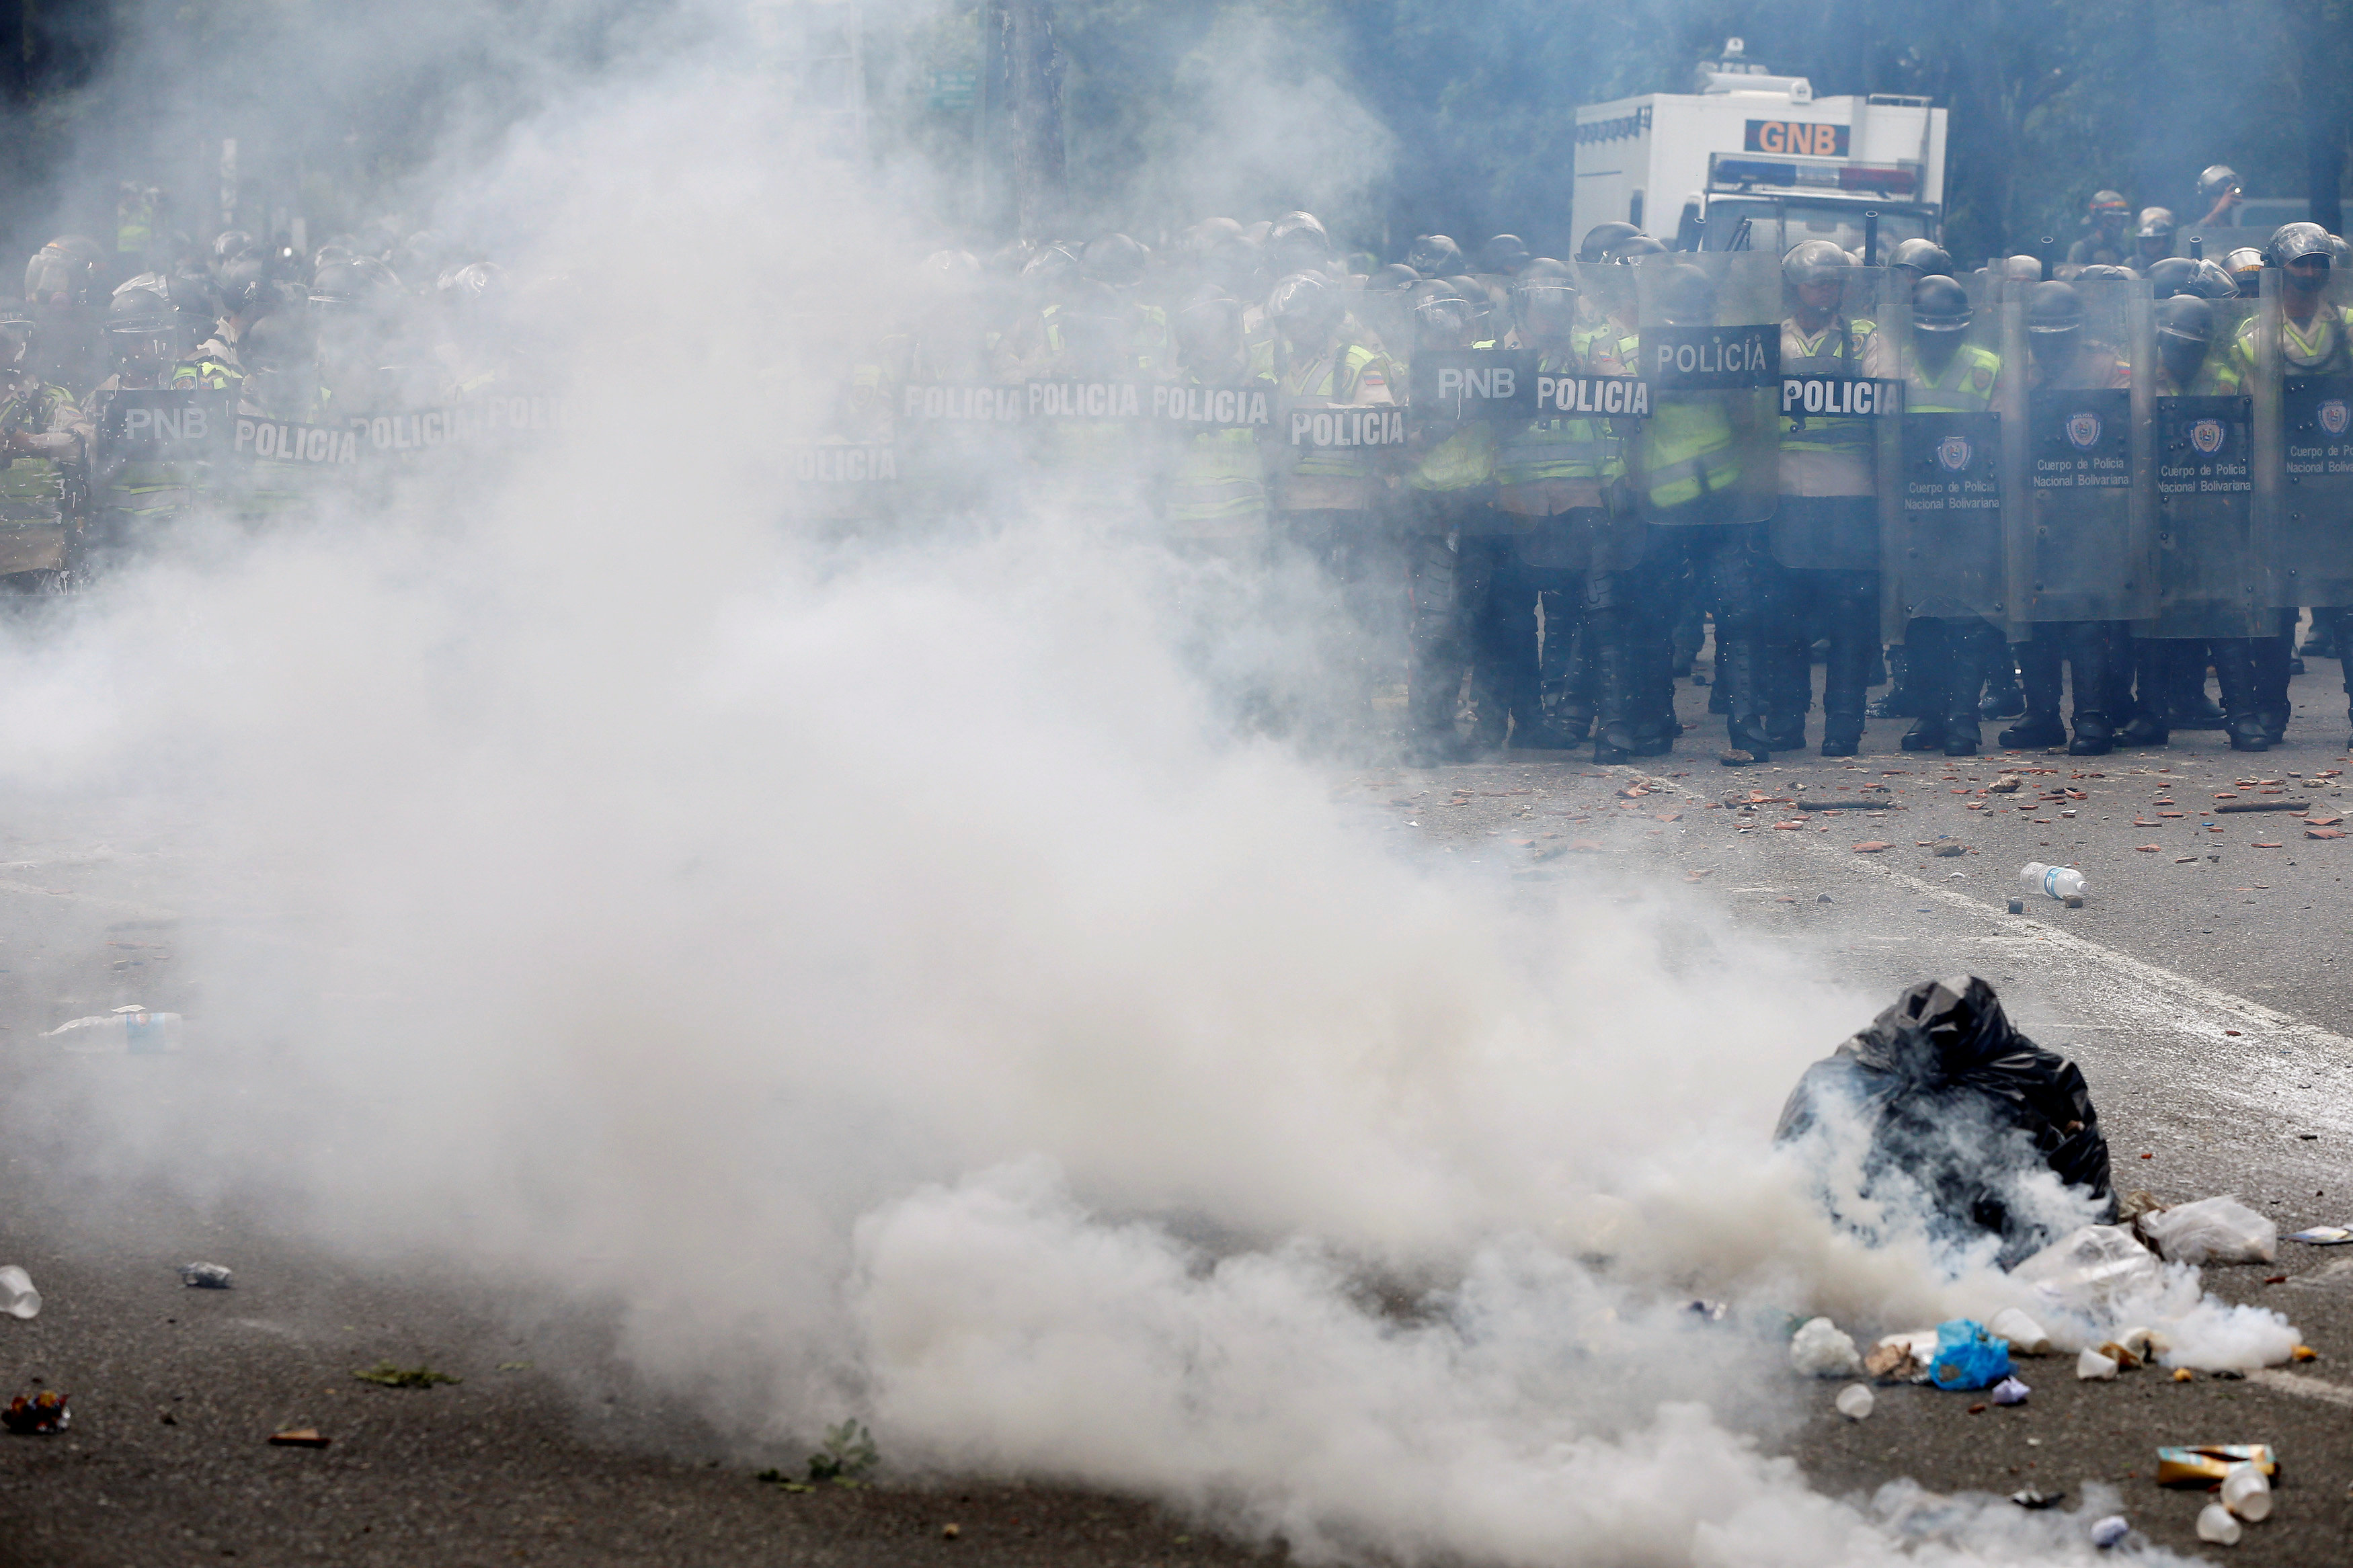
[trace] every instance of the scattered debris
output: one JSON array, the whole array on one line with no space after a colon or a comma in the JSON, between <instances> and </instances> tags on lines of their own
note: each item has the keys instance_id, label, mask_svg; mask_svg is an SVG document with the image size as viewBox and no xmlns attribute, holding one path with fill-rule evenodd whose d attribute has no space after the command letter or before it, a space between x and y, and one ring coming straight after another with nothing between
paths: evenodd
<instances>
[{"instance_id":1,"label":"scattered debris","mask_svg":"<svg viewBox=\"0 0 2353 1568\"><path fill-rule=\"evenodd\" d=\"M2265 1474L2252 1463L2233 1466L2221 1483L2220 1501L2233 1514L2249 1522L2260 1522L2270 1517L2273 1502L2272 1490Z\"/></svg>"},{"instance_id":2,"label":"scattered debris","mask_svg":"<svg viewBox=\"0 0 2353 1568\"><path fill-rule=\"evenodd\" d=\"M2189 1368L2176 1368L2172 1373L2172 1381L2179 1383L2189 1383L2194 1381L2194 1374Z\"/></svg>"},{"instance_id":3,"label":"scattered debris","mask_svg":"<svg viewBox=\"0 0 2353 1568\"><path fill-rule=\"evenodd\" d=\"M2200 1540L2216 1544L2230 1545L2237 1543L2242 1533L2242 1528L2237 1519L2220 1503L2209 1503L2200 1510L2196 1523L2197 1533Z\"/></svg>"},{"instance_id":4,"label":"scattered debris","mask_svg":"<svg viewBox=\"0 0 2353 1568\"><path fill-rule=\"evenodd\" d=\"M2164 1487L2189 1487L2210 1489L2222 1482L2235 1465L2248 1464L2267 1478L2276 1473L2276 1462L2270 1445L2213 1445L2158 1448L2157 1483Z\"/></svg>"},{"instance_id":5,"label":"scattered debris","mask_svg":"<svg viewBox=\"0 0 2353 1568\"><path fill-rule=\"evenodd\" d=\"M69 1394L44 1390L30 1398L21 1394L16 1396L5 1411L0 1411L0 1426L11 1434L48 1436L62 1432L70 1426Z\"/></svg>"},{"instance_id":6,"label":"scattered debris","mask_svg":"<svg viewBox=\"0 0 2353 1568\"><path fill-rule=\"evenodd\" d=\"M2280 800L2276 801L2245 802L2241 801L2215 805L2212 809L2218 814L2294 811L2301 813L2310 811L2312 803L2308 800Z\"/></svg>"},{"instance_id":7,"label":"scattered debris","mask_svg":"<svg viewBox=\"0 0 2353 1568\"><path fill-rule=\"evenodd\" d=\"M1802 799L1795 802L1801 811L1832 811L1849 809L1883 810L1899 809L1895 803L1883 799Z\"/></svg>"},{"instance_id":8,"label":"scattered debris","mask_svg":"<svg viewBox=\"0 0 2353 1568\"><path fill-rule=\"evenodd\" d=\"M2332 826L2316 826L2306 828L2305 836L2307 839L2335 839L2346 837L2344 830Z\"/></svg>"},{"instance_id":9,"label":"scattered debris","mask_svg":"<svg viewBox=\"0 0 2353 1568\"><path fill-rule=\"evenodd\" d=\"M2049 1492L2032 1489L2026 1489L2010 1495L2009 1500L2021 1507L2031 1510L2044 1510L2057 1506L2067 1495L2063 1490Z\"/></svg>"},{"instance_id":10,"label":"scattered debris","mask_svg":"<svg viewBox=\"0 0 2353 1568\"><path fill-rule=\"evenodd\" d=\"M959 1538L961 1533L960 1526L953 1521L942 1525L942 1538L947 1540L955 1540Z\"/></svg>"},{"instance_id":11,"label":"scattered debris","mask_svg":"<svg viewBox=\"0 0 2353 1568\"><path fill-rule=\"evenodd\" d=\"M1838 1413L1853 1421L1862 1421L1871 1415L1875 1405L1875 1397L1871 1388L1864 1384L1851 1384L1840 1392L1834 1402L1834 1407Z\"/></svg>"},{"instance_id":12,"label":"scattered debris","mask_svg":"<svg viewBox=\"0 0 2353 1568\"><path fill-rule=\"evenodd\" d=\"M2021 898L2011 897L2007 901L2007 912L2013 915L2022 915L2025 911L2024 900Z\"/></svg>"},{"instance_id":13,"label":"scattered debris","mask_svg":"<svg viewBox=\"0 0 2353 1568\"><path fill-rule=\"evenodd\" d=\"M2223 1195L2144 1214L2136 1220L2137 1228L2166 1260L2194 1264L2273 1262L2276 1256L2277 1232L2275 1222L2242 1204L2234 1196Z\"/></svg>"},{"instance_id":14,"label":"scattered debris","mask_svg":"<svg viewBox=\"0 0 2353 1568\"><path fill-rule=\"evenodd\" d=\"M181 1267L178 1271L185 1287L210 1289L227 1289L233 1287L233 1271L225 1266L206 1262L194 1262Z\"/></svg>"},{"instance_id":15,"label":"scattered debris","mask_svg":"<svg viewBox=\"0 0 2353 1568\"><path fill-rule=\"evenodd\" d=\"M2006 774L2000 777L1992 784L1987 786L1987 794L2010 794L2016 793L2021 788L2023 781L2019 775Z\"/></svg>"},{"instance_id":16,"label":"scattered debris","mask_svg":"<svg viewBox=\"0 0 2353 1568\"><path fill-rule=\"evenodd\" d=\"M1865 841L1853 845L1853 852L1860 854L1873 854L1882 852L1893 847L1891 843L1883 841Z\"/></svg>"},{"instance_id":17,"label":"scattered debris","mask_svg":"<svg viewBox=\"0 0 2353 1568\"><path fill-rule=\"evenodd\" d=\"M1788 1350L1790 1364L1799 1374L1820 1378L1851 1376L1862 1368L1853 1340L1826 1317L1817 1317L1803 1323L1791 1338Z\"/></svg>"},{"instance_id":18,"label":"scattered debris","mask_svg":"<svg viewBox=\"0 0 2353 1568\"><path fill-rule=\"evenodd\" d=\"M42 1307L42 1300L26 1271L17 1264L0 1267L0 1310L26 1321L37 1316Z\"/></svg>"},{"instance_id":19,"label":"scattered debris","mask_svg":"<svg viewBox=\"0 0 2353 1568\"><path fill-rule=\"evenodd\" d=\"M1990 1394L1991 1402L1997 1405L2012 1406L2026 1403L2031 1392L2031 1387L2014 1376L2007 1376L1994 1385Z\"/></svg>"},{"instance_id":20,"label":"scattered debris","mask_svg":"<svg viewBox=\"0 0 2353 1568\"><path fill-rule=\"evenodd\" d=\"M1957 841L1948 841L1935 847L1933 853L1936 858L1954 858L1963 856L1968 853L1968 847Z\"/></svg>"},{"instance_id":21,"label":"scattered debris","mask_svg":"<svg viewBox=\"0 0 2353 1568\"><path fill-rule=\"evenodd\" d=\"M2051 1340L2041 1325L2021 1310L2014 1308L2004 1308L1990 1320L1988 1326L1990 1332L2008 1342L2014 1355L2040 1356L2051 1353L2052 1348Z\"/></svg>"},{"instance_id":22,"label":"scattered debris","mask_svg":"<svg viewBox=\"0 0 2353 1568\"><path fill-rule=\"evenodd\" d=\"M272 1446L325 1448L332 1441L313 1427L283 1429L273 1433L265 1440Z\"/></svg>"},{"instance_id":23,"label":"scattered debris","mask_svg":"<svg viewBox=\"0 0 2353 1568\"><path fill-rule=\"evenodd\" d=\"M1862 1358L1862 1370L1883 1383L1925 1383L1928 1381L1928 1363L1913 1342L1926 1337L1927 1356L1936 1354L1936 1330L1929 1329L1923 1334L1891 1334L1872 1347L1870 1354Z\"/></svg>"},{"instance_id":24,"label":"scattered debris","mask_svg":"<svg viewBox=\"0 0 2353 1568\"><path fill-rule=\"evenodd\" d=\"M2015 1266L2010 1277L2078 1310L2105 1308L2110 1301L2155 1283L2163 1275L2163 1263L2136 1238L2128 1226L2083 1226Z\"/></svg>"},{"instance_id":25,"label":"scattered debris","mask_svg":"<svg viewBox=\"0 0 2353 1568\"><path fill-rule=\"evenodd\" d=\"M404 1369L386 1358L370 1368L354 1371L352 1375L362 1381L381 1386L398 1388L428 1388L439 1384L456 1384L462 1382L462 1378L442 1373L423 1365Z\"/></svg>"},{"instance_id":26,"label":"scattered debris","mask_svg":"<svg viewBox=\"0 0 2353 1568\"><path fill-rule=\"evenodd\" d=\"M1931 1380L1938 1388L1949 1391L1968 1391L1986 1388L2008 1378L2012 1369L2007 1343L1990 1335L1984 1325L1972 1320L1957 1319L1938 1325L1938 1346L1930 1368Z\"/></svg>"},{"instance_id":27,"label":"scattered debris","mask_svg":"<svg viewBox=\"0 0 2353 1568\"><path fill-rule=\"evenodd\" d=\"M2076 1368L2076 1376L2083 1381L2112 1381L2117 1376L2119 1363L2094 1349L2086 1348L2079 1353Z\"/></svg>"},{"instance_id":28,"label":"scattered debris","mask_svg":"<svg viewBox=\"0 0 2353 1568\"><path fill-rule=\"evenodd\" d=\"M2124 1515L2110 1515L2094 1521L2091 1529L2091 1539L2096 1549L2108 1550L2123 1542L2129 1532L2129 1523Z\"/></svg>"},{"instance_id":29,"label":"scattered debris","mask_svg":"<svg viewBox=\"0 0 2353 1568\"><path fill-rule=\"evenodd\" d=\"M2314 1362L2319 1359L2319 1352L2310 1345L2299 1344L2291 1351L2289 1361L2299 1363Z\"/></svg>"},{"instance_id":30,"label":"scattered debris","mask_svg":"<svg viewBox=\"0 0 2353 1568\"><path fill-rule=\"evenodd\" d=\"M106 1015L74 1018L43 1034L42 1037L57 1040L60 1049L74 1054L173 1054L182 1049L182 1016L175 1013L150 1013L142 1005L129 1005Z\"/></svg>"},{"instance_id":31,"label":"scattered debris","mask_svg":"<svg viewBox=\"0 0 2353 1568\"><path fill-rule=\"evenodd\" d=\"M2052 866L2039 862L2031 862L2021 868L2018 879L2032 891L2039 891L2054 900L2068 900L2081 897L2084 893L2087 884L2080 870L2069 867Z\"/></svg>"}]
</instances>

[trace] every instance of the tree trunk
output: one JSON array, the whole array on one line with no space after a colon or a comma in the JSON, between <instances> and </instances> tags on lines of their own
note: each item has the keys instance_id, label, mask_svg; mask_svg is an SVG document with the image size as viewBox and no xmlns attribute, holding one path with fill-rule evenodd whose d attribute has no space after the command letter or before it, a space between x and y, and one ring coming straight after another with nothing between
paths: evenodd
<instances>
[{"instance_id":1,"label":"tree trunk","mask_svg":"<svg viewBox=\"0 0 2353 1568\"><path fill-rule=\"evenodd\" d=\"M1045 0L996 0L1005 66L1006 97L1002 105L1019 238L1039 243L1056 237L1065 207L1066 177L1060 89L1061 70Z\"/></svg>"}]
</instances>

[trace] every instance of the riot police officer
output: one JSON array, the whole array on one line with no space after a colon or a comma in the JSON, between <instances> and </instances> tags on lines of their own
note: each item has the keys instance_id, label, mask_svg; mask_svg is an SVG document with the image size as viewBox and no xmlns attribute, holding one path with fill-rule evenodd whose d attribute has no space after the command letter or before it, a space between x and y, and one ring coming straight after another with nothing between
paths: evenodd
<instances>
[{"instance_id":1,"label":"riot police officer","mask_svg":"<svg viewBox=\"0 0 2353 1568\"><path fill-rule=\"evenodd\" d=\"M1452 275L1465 270L1467 263L1457 243L1450 237L1442 235L1422 235L1415 237L1404 260L1427 280Z\"/></svg>"},{"instance_id":2,"label":"riot police officer","mask_svg":"<svg viewBox=\"0 0 2353 1568\"><path fill-rule=\"evenodd\" d=\"M1865 681L1878 641L1879 484L1875 420L1868 416L1829 416L1788 411L1786 397L1780 432L1779 500L1772 532L1775 559L1784 568L1769 637L1774 668L1767 699L1769 736L1776 750L1803 748L1805 713L1810 703L1810 646L1818 628L1830 641L1824 689L1823 756L1856 755L1864 723ZM1783 258L1783 274L1790 312L1780 324L1782 376L1885 381L1897 370L1873 317L1850 312L1849 279L1859 279L1846 252L1830 240L1796 245Z\"/></svg>"},{"instance_id":3,"label":"riot police officer","mask_svg":"<svg viewBox=\"0 0 2353 1568\"><path fill-rule=\"evenodd\" d=\"M2097 264L2124 265L2129 262L2133 248L2126 235L2131 212L2122 194L2105 189L2095 192L2087 204L2084 226L2090 232L2071 245L2065 259L2075 266Z\"/></svg>"},{"instance_id":4,"label":"riot police officer","mask_svg":"<svg viewBox=\"0 0 2353 1568\"><path fill-rule=\"evenodd\" d=\"M2200 173L2197 184L2198 197L2208 205L2205 215L2197 221L2200 227L2234 226L2244 200L2239 178L2228 166L2218 163L2209 166Z\"/></svg>"},{"instance_id":5,"label":"riot police officer","mask_svg":"<svg viewBox=\"0 0 2353 1568\"><path fill-rule=\"evenodd\" d=\"M1903 287L1908 289L1921 278L1930 276L1951 276L1955 267L1948 253L1932 240L1916 237L1900 241L1889 253L1887 266L1891 271L1902 275L1895 279Z\"/></svg>"},{"instance_id":6,"label":"riot police officer","mask_svg":"<svg viewBox=\"0 0 2353 1568\"><path fill-rule=\"evenodd\" d=\"M1951 756L1974 756L1981 744L1979 691L2003 644L1992 619L2000 609L2003 533L1999 508L1974 508L1911 521L1912 544L1905 560L1887 565L1905 574L1897 601L1907 608L1904 637L1907 681L1918 717L1899 742L1904 751L1941 751ZM1975 304L1961 285L1948 277L1928 276L1912 286L1910 353L1905 366L1906 447L1915 444L1914 431L1926 430L1937 458L1951 458L1963 474L1989 466L1994 438L1990 416L2005 368L1999 353L1980 341ZM1973 419L1981 426L1974 438L1963 428L1946 433L1944 424L1965 426Z\"/></svg>"},{"instance_id":7,"label":"riot police officer","mask_svg":"<svg viewBox=\"0 0 2353 1568\"><path fill-rule=\"evenodd\" d=\"M1496 439L1493 426L1479 417L1447 423L1427 407L1415 412L1405 476L1410 604L1409 694L1409 743L1418 753L1440 759L1462 754L1454 716L1466 673L1473 682L1475 749L1501 746L1507 737L1505 667L1512 656L1503 644L1501 595L1513 581L1511 528L1494 508ZM1414 303L1418 354L1478 346L1480 305L1446 282L1423 284Z\"/></svg>"},{"instance_id":8,"label":"riot police officer","mask_svg":"<svg viewBox=\"0 0 2353 1568\"><path fill-rule=\"evenodd\" d=\"M2028 708L2023 718L1998 737L2006 748L2043 748L2065 743L2072 755L2102 755L2112 750L2116 738L2118 660L2129 658L2129 624L2109 618L2037 621L2019 654ZM2133 368L2114 347L2087 334L2084 299L2071 283L2052 281L2036 285L2026 301L2031 385L2036 390L2129 390ZM2072 494L2063 499L2037 489L2032 499L2040 510L2033 536L2051 539L2084 524L2073 512L2091 504ZM2073 681L2073 737L2060 717L2063 661ZM2123 562L2107 562L2100 568L2121 575Z\"/></svg>"},{"instance_id":9,"label":"riot police officer","mask_svg":"<svg viewBox=\"0 0 2353 1568\"><path fill-rule=\"evenodd\" d=\"M2171 256L2175 240L2176 222L2171 210L2159 206L2149 206L2141 210L2137 220L2134 254L2126 264L2145 274L2149 267Z\"/></svg>"}]
</instances>

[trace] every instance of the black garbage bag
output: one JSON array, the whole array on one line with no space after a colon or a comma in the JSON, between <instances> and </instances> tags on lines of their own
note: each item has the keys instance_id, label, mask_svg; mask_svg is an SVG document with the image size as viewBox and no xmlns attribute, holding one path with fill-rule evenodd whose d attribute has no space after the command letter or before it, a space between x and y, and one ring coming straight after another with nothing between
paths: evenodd
<instances>
[{"instance_id":1,"label":"black garbage bag","mask_svg":"<svg viewBox=\"0 0 2353 1568\"><path fill-rule=\"evenodd\" d=\"M2072 1061L2037 1046L2010 1023L1989 984L1970 976L1915 983L1866 1028L1808 1069L1786 1103L1774 1139L1778 1145L1851 1124L1869 1140L1862 1160L1861 1195L1880 1204L1925 1203L1929 1234L1957 1243L1988 1231L2003 1237L1999 1259L2006 1268L2053 1239L2050 1228L2017 1209L2020 1178L2044 1167L2095 1204L2101 1224L2114 1220L2109 1154L2082 1074ZM1869 1228L1851 1215L1840 1215L1859 1229Z\"/></svg>"}]
</instances>

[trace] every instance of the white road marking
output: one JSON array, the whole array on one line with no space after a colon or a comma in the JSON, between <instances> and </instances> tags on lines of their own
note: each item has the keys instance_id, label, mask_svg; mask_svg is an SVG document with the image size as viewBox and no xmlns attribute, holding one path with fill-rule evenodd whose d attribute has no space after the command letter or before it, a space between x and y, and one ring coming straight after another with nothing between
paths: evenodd
<instances>
[{"instance_id":1,"label":"white road marking","mask_svg":"<svg viewBox=\"0 0 2353 1568\"><path fill-rule=\"evenodd\" d=\"M2306 1374L2278 1369L2257 1369L2247 1372L2247 1380L2271 1389L2353 1409L2353 1389Z\"/></svg>"}]
</instances>

